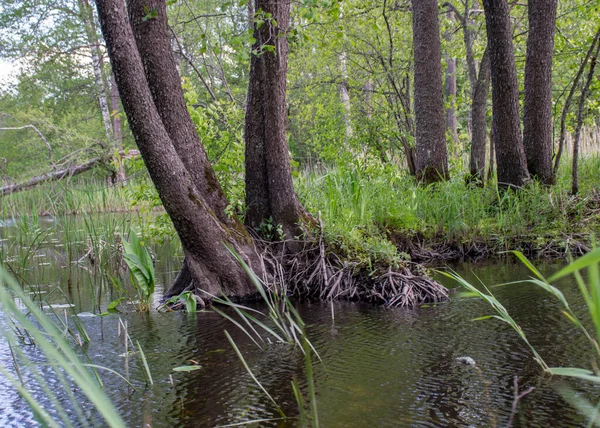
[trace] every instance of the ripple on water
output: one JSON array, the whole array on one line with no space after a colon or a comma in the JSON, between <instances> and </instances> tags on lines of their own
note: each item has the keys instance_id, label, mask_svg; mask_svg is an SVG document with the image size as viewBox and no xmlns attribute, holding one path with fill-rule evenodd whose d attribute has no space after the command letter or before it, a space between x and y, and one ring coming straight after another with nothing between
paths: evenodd
<instances>
[{"instance_id":1,"label":"ripple on water","mask_svg":"<svg viewBox=\"0 0 600 428\"><path fill-rule=\"evenodd\" d=\"M510 416L513 397L513 377L519 375L521 391L535 385L536 391L521 400L516 424L530 427L568 426L581 424L582 420L562 399L553 387L557 385L543 378L529 351L507 325L493 320L473 322L474 318L490 313L490 307L475 299L455 299L448 303L415 310L387 310L362 304L338 303L333 304L335 319L331 318L331 305L304 303L298 307L307 324L310 338L323 360L322 364L313 358L321 423L325 426L361 427L366 426L505 426ZM293 416L298 414L290 383L295 377L306 394L305 361L301 353L283 345L270 345L262 352L233 324L213 312L202 312L195 315L181 313L120 315L127 322L129 334L142 345L155 382L154 387L144 388L142 372L136 359L119 357L124 351L122 340L117 337L118 316L80 318L92 340L87 351L95 362L127 375L139 388L134 392L115 376L104 373L103 378L109 394L131 427L147 423L157 426L210 426L279 416L275 408L245 370L224 335L224 329L231 334L255 375L287 414ZM590 356L585 339L560 316L556 302L529 286L516 285L492 289L550 364L587 367ZM0 418L0 425L30 425L31 413L4 385L0 379ZM518 265L479 268L476 274L488 283L506 282L529 274ZM562 289L576 310L585 313L572 284L563 284ZM190 364L192 359L203 368L192 372L173 372L174 367ZM574 387L597 396L597 390L574 381ZM5 363L10 357L0 343L0 360ZM476 365L463 364L458 357L471 357Z\"/></svg>"}]
</instances>

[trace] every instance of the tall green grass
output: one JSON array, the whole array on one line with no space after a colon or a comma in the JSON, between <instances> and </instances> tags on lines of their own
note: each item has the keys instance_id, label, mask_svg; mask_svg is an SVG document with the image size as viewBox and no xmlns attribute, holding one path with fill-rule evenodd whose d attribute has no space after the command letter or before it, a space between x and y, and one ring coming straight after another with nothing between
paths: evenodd
<instances>
[{"instance_id":1,"label":"tall green grass","mask_svg":"<svg viewBox=\"0 0 600 428\"><path fill-rule=\"evenodd\" d=\"M13 370L1 366L0 371L29 405L36 419L44 426L56 427L61 426L98 426L125 427L125 424L108 398L89 364L83 363L74 351L73 346L65 337L56 324L45 315L37 303L33 302L15 281L10 278L5 271L0 268L0 306L3 316L3 323L11 323L12 329L2 329L2 333L12 353L14 363ZM25 348L29 345L34 345L44 356L44 362L34 361ZM42 402L37 394L32 393L32 389L39 389L44 397ZM55 378L59 382L49 385L50 378ZM87 410L91 404L95 413L89 414ZM41 375L40 364L43 364L45 375Z\"/></svg>"},{"instance_id":2,"label":"tall green grass","mask_svg":"<svg viewBox=\"0 0 600 428\"><path fill-rule=\"evenodd\" d=\"M574 198L570 194L570 184L567 167L561 169L556 186L546 187L536 183L519 190L498 191L494 183L483 188L465 184L465 175L458 175L447 181L428 186L419 186L413 178L389 165L354 166L300 174L295 181L300 198L311 213L320 213L329 239L349 248L350 252L363 250L384 258L394 258L395 248L385 239L388 234L398 233L410 236L417 234L426 239L451 240L459 242L480 241L491 243L501 250L508 250L515 241L527 240L540 247L553 240L566 240L570 233L587 233L600 226L600 216L591 215L600 196L595 192L600 186L600 159L596 156L589 156L582 161L581 172L586 184L581 197Z\"/></svg>"}]
</instances>

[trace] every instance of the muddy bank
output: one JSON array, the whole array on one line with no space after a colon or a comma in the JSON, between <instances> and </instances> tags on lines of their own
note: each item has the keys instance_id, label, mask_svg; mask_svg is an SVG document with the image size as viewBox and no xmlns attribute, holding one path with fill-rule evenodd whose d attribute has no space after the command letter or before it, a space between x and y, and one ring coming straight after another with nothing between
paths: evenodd
<instances>
[{"instance_id":1,"label":"muddy bank","mask_svg":"<svg viewBox=\"0 0 600 428\"><path fill-rule=\"evenodd\" d=\"M398 251L407 253L413 263L436 264L442 262L474 262L499 259L505 257L508 251L517 250L525 254L528 258L548 260L566 259L570 254L576 257L586 253L591 249L590 234L563 234L559 236L512 236L506 237L498 236L468 240L449 239L442 234L432 237L426 237L419 233L387 232L388 239L397 247Z\"/></svg>"}]
</instances>

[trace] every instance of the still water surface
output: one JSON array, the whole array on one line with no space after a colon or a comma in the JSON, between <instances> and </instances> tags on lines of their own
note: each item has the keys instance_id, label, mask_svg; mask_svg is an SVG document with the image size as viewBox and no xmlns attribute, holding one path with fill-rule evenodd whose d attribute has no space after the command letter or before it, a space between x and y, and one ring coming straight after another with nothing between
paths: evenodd
<instances>
[{"instance_id":1,"label":"still water surface","mask_svg":"<svg viewBox=\"0 0 600 428\"><path fill-rule=\"evenodd\" d=\"M597 397L600 391L582 382L552 380L542 376L530 353L509 327L495 320L475 321L471 319L492 313L481 300L454 298L448 303L412 310L388 310L363 304L333 303L334 319L331 304L302 303L297 306L308 327L309 336L324 362L315 362L315 376L320 422L325 427L409 426L420 427L471 426L475 427L506 426L513 402L513 377L519 376L521 392L533 386L536 390L520 401L514 426L535 427L580 426L586 423L561 397L556 388L564 384L581 391L589 398ZM297 379L306 392L304 356L284 345L273 344L262 352L232 324L215 313L206 311L194 315L183 313L117 314L104 317L81 317L91 339L87 352L94 362L129 376L139 389L135 392L116 376L104 373L103 378L108 392L129 426L175 426L206 427L267 418L278 418L279 414L246 372L225 337L224 330L230 332L257 377L288 416L298 415L290 380ZM570 366L589 367L592 356L589 345L562 316L555 300L529 285L519 284L494 289L495 294L525 331L531 341L550 366ZM461 265L454 268L473 282L477 277L489 285L527 278L530 273L518 263L500 263L492 265ZM32 413L0 378L0 426L32 426ZM139 341L145 351L155 384L145 389L142 373L134 357L126 357L122 339L117 338L119 318L127 322L130 336ZM559 285L577 313L584 314L585 310L574 285L567 281ZM199 363L203 369L187 373L173 372L174 367L189 364L189 359ZM158 264L163 282L168 284L173 273L163 259ZM6 368L11 366L10 353L0 344L0 361ZM262 426L294 426L294 420L285 422L262 422ZM462 364L457 357L473 357L476 366ZM559 266L541 266L544 273L554 272ZM80 298L77 311L89 311Z\"/></svg>"}]
</instances>

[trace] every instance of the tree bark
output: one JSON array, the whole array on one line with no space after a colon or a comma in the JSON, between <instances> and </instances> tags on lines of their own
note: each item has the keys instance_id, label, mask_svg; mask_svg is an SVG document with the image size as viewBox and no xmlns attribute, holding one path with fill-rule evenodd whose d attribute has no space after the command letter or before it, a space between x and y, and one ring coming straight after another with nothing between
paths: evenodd
<instances>
[{"instance_id":1,"label":"tree bark","mask_svg":"<svg viewBox=\"0 0 600 428\"><path fill-rule=\"evenodd\" d=\"M289 154L286 136L286 83L288 52L287 32L290 18L290 0L256 0L255 10L263 15L261 27L255 23L254 32L255 41L251 58L250 78L246 112L245 133L246 203L247 207L246 224L255 229L270 219L274 225L281 225L285 238L292 238L302 233L301 221L305 214L293 187Z\"/></svg>"},{"instance_id":2,"label":"tree bark","mask_svg":"<svg viewBox=\"0 0 600 428\"><path fill-rule=\"evenodd\" d=\"M549 185L554 184L555 180L552 165L553 146L552 131L552 59L553 55L557 0L529 0L528 5L529 30L527 44L525 71L525 86L523 128L523 141L527 162L528 170L532 177L536 177L543 183Z\"/></svg>"},{"instance_id":3,"label":"tree bark","mask_svg":"<svg viewBox=\"0 0 600 428\"><path fill-rule=\"evenodd\" d=\"M417 178L428 184L449 178L448 170L447 151L445 137L445 123L442 88L441 49L437 2L436 0L412 0L413 10L414 70L414 85L416 132Z\"/></svg>"},{"instance_id":4,"label":"tree bark","mask_svg":"<svg viewBox=\"0 0 600 428\"><path fill-rule=\"evenodd\" d=\"M483 182L485 175L486 147L487 127L487 103L489 91L491 70L488 50L486 49L483 56L478 77L473 91L472 98L471 114L472 122L472 134L470 160L470 175L473 180Z\"/></svg>"},{"instance_id":5,"label":"tree bark","mask_svg":"<svg viewBox=\"0 0 600 428\"><path fill-rule=\"evenodd\" d=\"M167 132L177 153L192 177L195 185L217 217L223 223L227 224L231 221L224 211L228 203L211 165L188 112L175 59L172 50L166 16L166 6L163 0L132 0L127 3L130 23L134 34L138 50L143 60L144 69L153 100ZM144 19L149 10L156 10L159 16L153 19Z\"/></svg>"},{"instance_id":6,"label":"tree bark","mask_svg":"<svg viewBox=\"0 0 600 428\"><path fill-rule=\"evenodd\" d=\"M185 120L190 120L183 98L169 105L171 111L160 114L149 85L150 80L156 78L155 85L164 84L175 91L179 87L177 97L182 96L179 79L176 70L165 69L162 76L152 76L148 66L151 59L140 55L122 0L98 0L97 5L102 29L123 105L130 127L153 182L181 240L190 272L196 286L208 293L244 296L253 293L253 287L248 277L224 244L228 244L236 250L254 270L260 272L259 258L246 230L225 225L208 202L215 192L202 193L196 186L197 170L189 171L175 147L180 142L172 139L168 131L169 123L163 123L163 115L186 116ZM142 16L138 15L137 2L132 2L128 7L133 21L145 28L152 28L142 43L152 47L158 56L172 58L167 33L162 29L166 22L165 2L158 2L146 8ZM142 62L147 66L148 79ZM154 86L154 95L159 94Z\"/></svg>"},{"instance_id":7,"label":"tree bark","mask_svg":"<svg viewBox=\"0 0 600 428\"><path fill-rule=\"evenodd\" d=\"M460 142L457 129L456 104L457 89L456 70L456 58L451 56L447 50L446 55L445 90L445 96L447 108L446 111L446 128L450 133L454 142L454 153L456 153L459 149ZM445 34L446 41L451 42L452 38L452 32L448 29ZM449 21L454 21L454 13L451 10L448 14Z\"/></svg>"},{"instance_id":8,"label":"tree bark","mask_svg":"<svg viewBox=\"0 0 600 428\"><path fill-rule=\"evenodd\" d=\"M489 133L490 149L487 177L487 181L488 185L492 180L494 175L495 164L496 166L495 157L495 146L494 135L493 126Z\"/></svg>"},{"instance_id":9,"label":"tree bark","mask_svg":"<svg viewBox=\"0 0 600 428\"><path fill-rule=\"evenodd\" d=\"M499 187L508 187L519 188L528 182L530 178L528 173L520 126L519 101L519 91L514 56L509 10L507 0L482 0L485 12L488 44L491 68L494 140L498 183Z\"/></svg>"}]
</instances>

